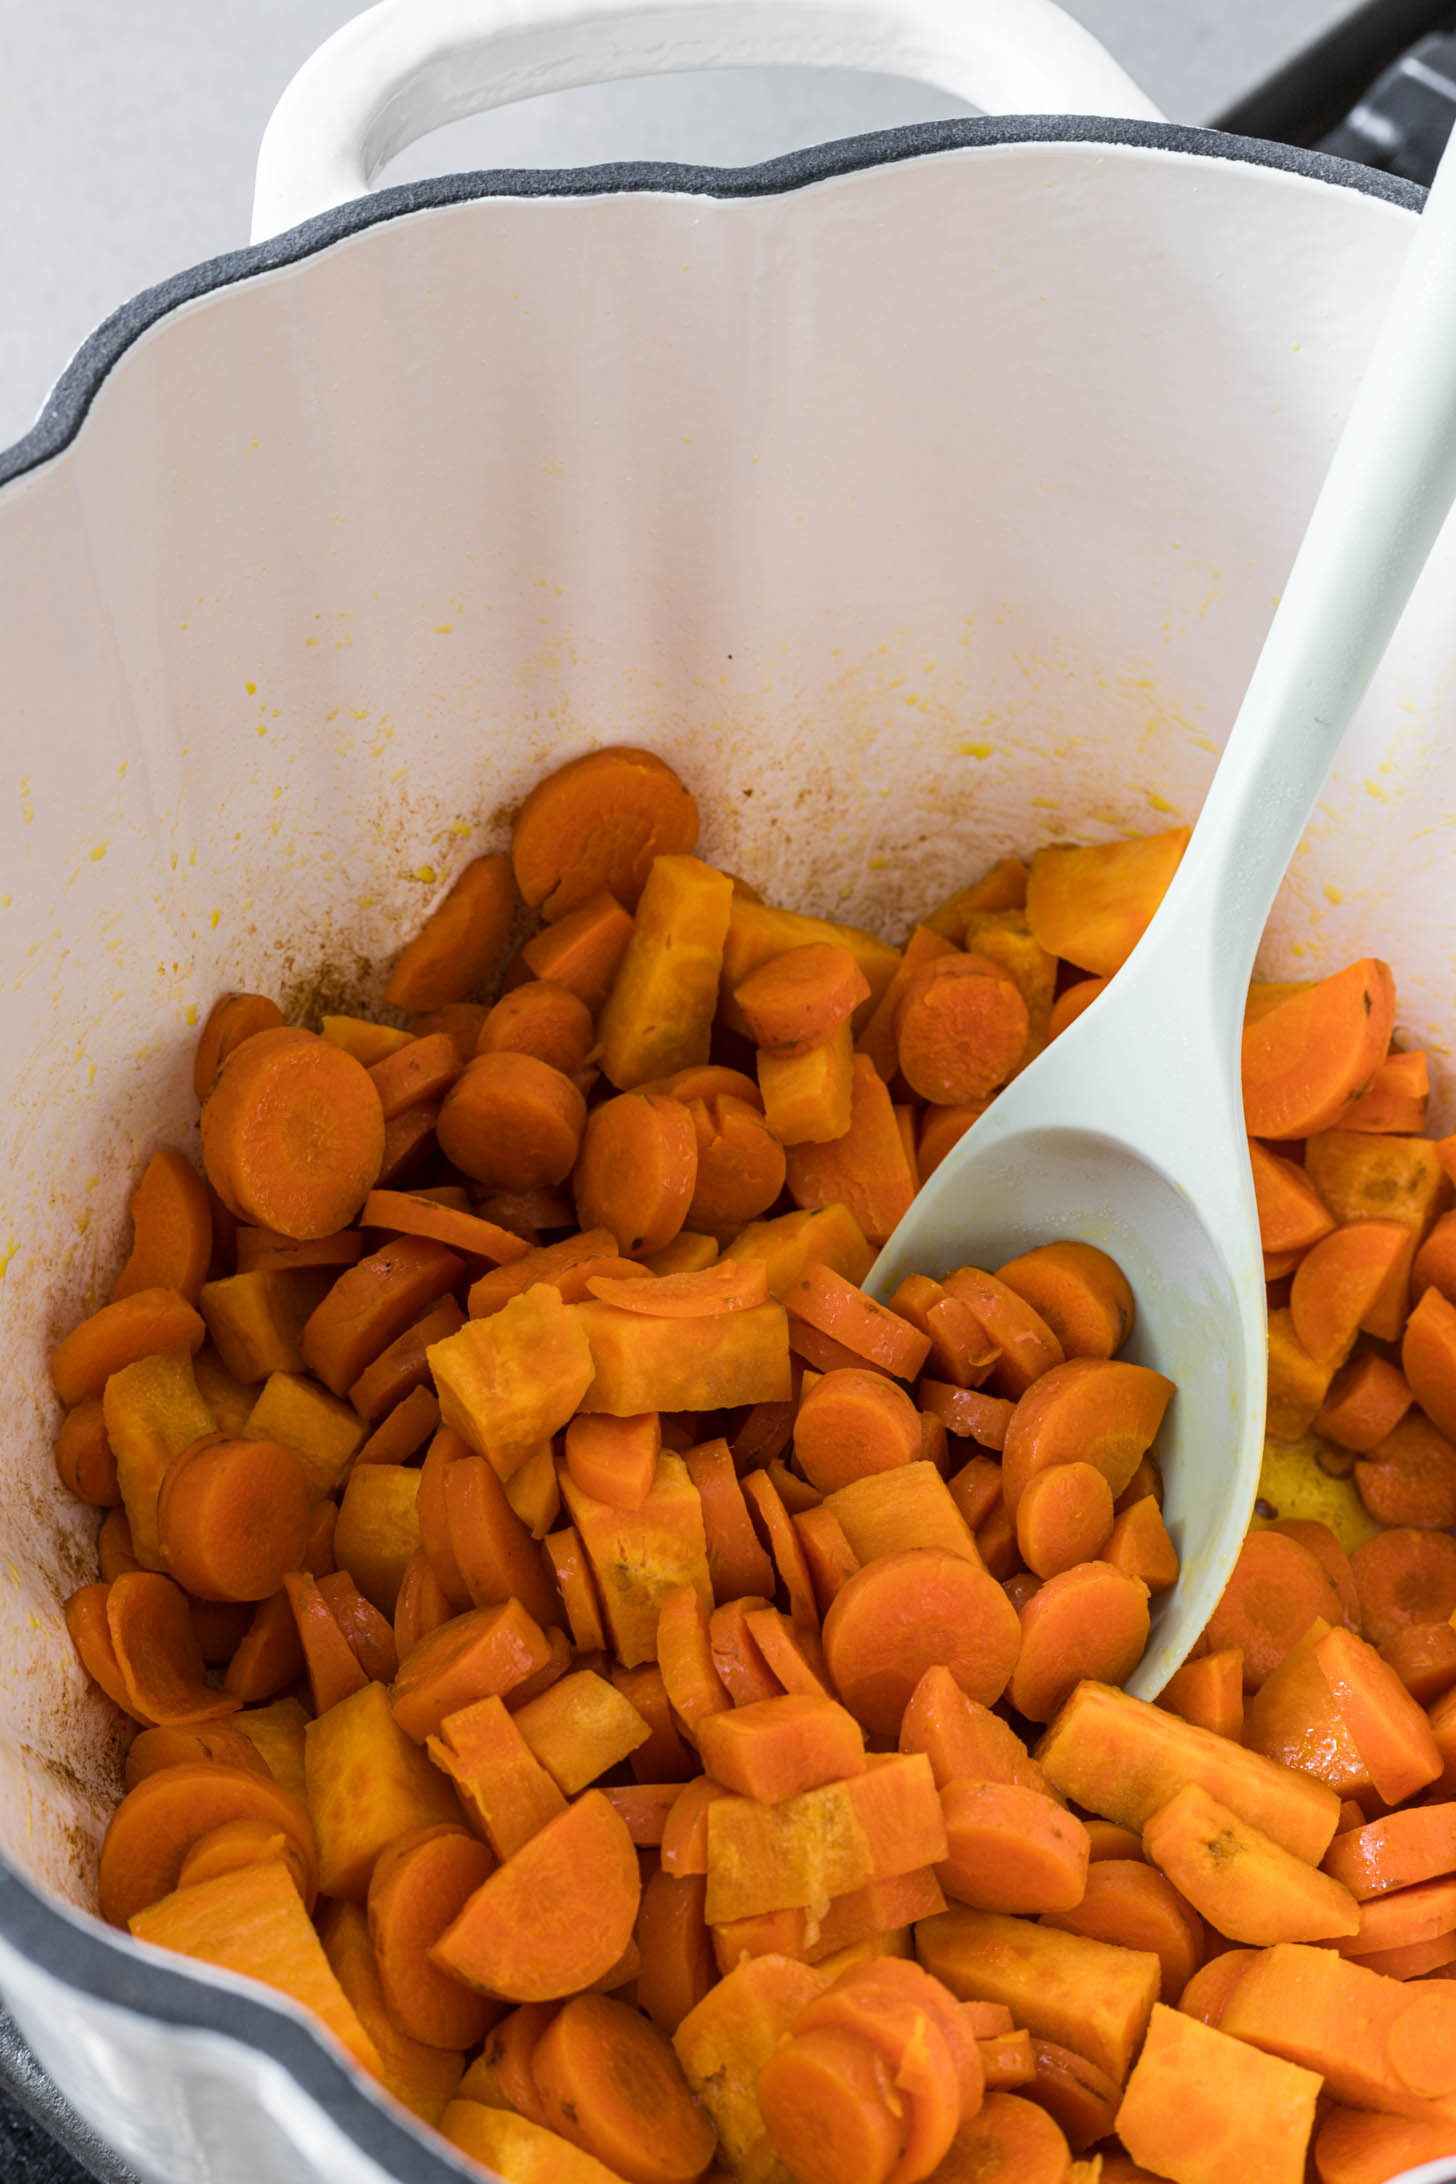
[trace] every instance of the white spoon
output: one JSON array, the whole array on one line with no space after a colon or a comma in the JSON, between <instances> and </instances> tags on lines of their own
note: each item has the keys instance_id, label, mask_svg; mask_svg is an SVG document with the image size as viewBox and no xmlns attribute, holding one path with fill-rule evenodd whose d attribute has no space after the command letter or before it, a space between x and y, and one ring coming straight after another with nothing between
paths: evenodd
<instances>
[{"instance_id":1,"label":"white spoon","mask_svg":"<svg viewBox=\"0 0 1456 2184\"><path fill-rule=\"evenodd\" d=\"M1106 992L1003 1092L934 1173L880 1255L867 1286L884 1300L909 1271L941 1274L966 1263L991 1268L1034 1244L1065 1236L1101 1245L1124 1267L1135 1293L1139 1324L1126 1354L1161 1369L1178 1385L1160 1440L1167 1487L1166 1515L1183 1563L1179 1583L1155 1608L1150 1645L1128 1688L1154 1697L1206 1623L1233 1566L1253 1507L1261 1463L1266 1391L1266 1298L1240 1091L1240 1037L1247 984L1266 917L1345 730L1386 647L1456 493L1456 143L1444 157L1275 616L1181 867L1148 931Z\"/></svg>"}]
</instances>

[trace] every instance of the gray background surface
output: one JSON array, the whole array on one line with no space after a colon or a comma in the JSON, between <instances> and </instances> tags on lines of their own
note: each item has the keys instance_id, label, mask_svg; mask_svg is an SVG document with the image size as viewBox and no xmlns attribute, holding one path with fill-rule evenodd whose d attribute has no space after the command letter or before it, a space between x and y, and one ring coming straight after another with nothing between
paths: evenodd
<instances>
[{"instance_id":1,"label":"gray background surface","mask_svg":"<svg viewBox=\"0 0 1456 2184\"><path fill-rule=\"evenodd\" d=\"M107 312L152 281L246 240L256 144L279 92L312 49L356 11L355 0L0 0L0 447L23 432L73 349ZM631 156L736 164L859 130L958 112L952 101L895 80L787 72L782 75L675 78L572 92L457 125L411 150L388 173L393 180L459 167L580 163ZM1345 12L1350 0L1067 0L1173 119L1202 121Z\"/></svg>"}]
</instances>

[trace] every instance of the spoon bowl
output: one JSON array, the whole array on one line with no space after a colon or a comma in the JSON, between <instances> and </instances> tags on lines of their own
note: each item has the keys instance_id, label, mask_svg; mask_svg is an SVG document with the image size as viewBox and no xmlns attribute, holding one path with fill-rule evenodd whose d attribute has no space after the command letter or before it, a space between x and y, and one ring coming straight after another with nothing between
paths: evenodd
<instances>
[{"instance_id":1,"label":"spoon bowl","mask_svg":"<svg viewBox=\"0 0 1456 2184\"><path fill-rule=\"evenodd\" d=\"M1240 1085L1240 1036L1249 977L1265 920L1342 739L1456 496L1456 139L1441 162L1358 391L1191 840L1161 907L1108 988L998 1096L935 1171L877 1259L868 1287L883 1302L908 1272L942 1275L961 1265L995 1266L1034 1244L1070 1237L1106 1248L1131 1281L1138 1318L1128 1355L1165 1373L1177 1386L1160 1442L1167 1492L1166 1519L1182 1565L1177 1585L1155 1606L1149 1647L1128 1685L1138 1696L1156 1696L1206 1624L1236 1560L1256 1495L1263 1447L1267 1373L1266 1292Z\"/></svg>"}]
</instances>

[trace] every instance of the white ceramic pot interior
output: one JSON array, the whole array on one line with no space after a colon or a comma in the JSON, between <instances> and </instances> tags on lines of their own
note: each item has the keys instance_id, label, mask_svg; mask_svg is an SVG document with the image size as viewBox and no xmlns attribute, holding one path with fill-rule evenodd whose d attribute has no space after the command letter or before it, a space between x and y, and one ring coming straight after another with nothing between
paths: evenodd
<instances>
[{"instance_id":1,"label":"white ceramic pot interior","mask_svg":"<svg viewBox=\"0 0 1456 2184\"><path fill-rule=\"evenodd\" d=\"M23 1870L84 1905L117 1779L115 1721L73 1661L59 1604L93 1570L95 1521L56 1486L47 1350L106 1290L124 1249L126 1195L152 1146L195 1146L189 1058L195 1027L224 986L261 987L292 1009L374 1003L383 965L467 857L504 844L510 811L545 767L590 746L630 739L661 751L701 799L704 851L776 899L902 934L917 911L1006 851L1152 831L1193 816L1282 582L1408 234L1408 212L1305 176L1152 148L1049 142L965 147L768 196L497 197L416 211L175 310L121 356L72 446L0 495L7 780L0 806L0 971L8 998L0 1075L0 1357L9 1394L0 1606L0 1848ZM1395 965L1402 1035L1431 1049L1445 1128L1452 1114L1455 546L1446 535L1349 740L1272 919L1264 966L1277 975L1316 975L1369 950Z\"/></svg>"}]
</instances>

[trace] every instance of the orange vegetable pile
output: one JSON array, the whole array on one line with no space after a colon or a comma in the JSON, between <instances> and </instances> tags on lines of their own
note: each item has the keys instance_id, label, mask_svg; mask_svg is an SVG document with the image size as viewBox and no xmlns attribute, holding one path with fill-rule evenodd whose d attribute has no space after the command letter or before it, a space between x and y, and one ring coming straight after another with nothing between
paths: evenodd
<instances>
[{"instance_id":1,"label":"orange vegetable pile","mask_svg":"<svg viewBox=\"0 0 1456 2184\"><path fill-rule=\"evenodd\" d=\"M687 787L652 753L618 748L570 762L531 792L505 854L472 862L391 969L386 1021L335 1015L304 1031L252 993L219 1001L194 1054L203 1172L172 1148L153 1154L132 1201L134 1248L109 1300L55 1349L61 1480L104 1515L98 1577L65 1610L85 1669L138 1726L99 1863L101 1914L144 1940L261 1979L306 2006L397 2099L510 2184L1068 2184L1304 2180L1311 2135L1321 2184L1372 2184L1456 2142L1456 1818L1456 1158L1424 1137L1424 1058L1390 1051L1395 991L1381 963L1251 995L1243 1070L1273 1311L1270 1426L1353 1473L1373 1534L1349 1556L1330 1527L1296 1512L1253 1533L1205 1637L1154 1707L1119 1690L1145 1651L1149 1599L1177 1582L1155 1451L1172 1384L1124 1355L1135 1303L1118 1266L1087 1243L1050 1242L1000 1267L909 1278L885 1306L859 1286L920 1183L1003 1086L1115 976L1168 886L1188 833L1003 860L893 947L868 932L774 907L695 856L699 815Z\"/></svg>"}]
</instances>

